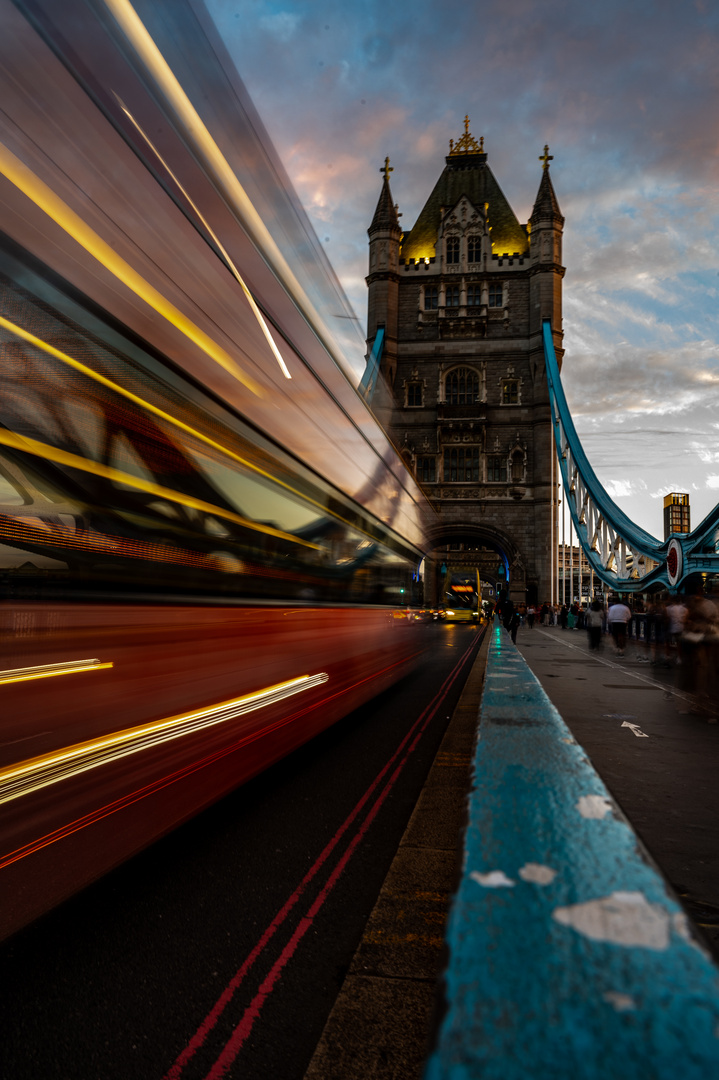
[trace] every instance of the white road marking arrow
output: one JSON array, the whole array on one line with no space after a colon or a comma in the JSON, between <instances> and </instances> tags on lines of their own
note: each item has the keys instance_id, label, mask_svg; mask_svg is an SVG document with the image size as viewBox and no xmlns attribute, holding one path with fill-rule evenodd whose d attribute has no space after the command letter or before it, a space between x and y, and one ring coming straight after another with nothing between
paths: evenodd
<instances>
[{"instance_id":1,"label":"white road marking arrow","mask_svg":"<svg viewBox=\"0 0 719 1080\"><path fill-rule=\"evenodd\" d=\"M638 725L630 723L624 721L621 726L629 728L633 733L637 737L650 737L640 729Z\"/></svg>"}]
</instances>

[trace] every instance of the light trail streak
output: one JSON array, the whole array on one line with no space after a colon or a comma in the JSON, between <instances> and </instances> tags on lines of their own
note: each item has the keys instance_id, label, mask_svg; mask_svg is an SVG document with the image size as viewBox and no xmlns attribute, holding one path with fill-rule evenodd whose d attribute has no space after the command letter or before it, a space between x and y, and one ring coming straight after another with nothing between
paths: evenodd
<instances>
[{"instance_id":1,"label":"light trail streak","mask_svg":"<svg viewBox=\"0 0 719 1080\"><path fill-rule=\"evenodd\" d=\"M0 805L101 766L107 765L129 756L228 722L247 714L326 683L329 677L325 672L314 675L304 675L219 704L114 733L68 747L0 769Z\"/></svg>"},{"instance_id":2,"label":"light trail streak","mask_svg":"<svg viewBox=\"0 0 719 1080\"><path fill-rule=\"evenodd\" d=\"M4 145L0 142L0 172L106 269L202 350L208 356L259 398L265 395L256 381L246 374L222 347L196 325L136 271L46 184Z\"/></svg>"},{"instance_id":3,"label":"light trail streak","mask_svg":"<svg viewBox=\"0 0 719 1080\"><path fill-rule=\"evenodd\" d=\"M35 347L43 351L154 415L234 461L255 474L261 476L321 510L323 514L330 515L327 505L305 493L301 493L289 484L213 439L111 380L10 320L0 316L0 326ZM331 516L347 525L351 525L360 532L375 541L376 537L368 533L366 529L333 511Z\"/></svg>"},{"instance_id":4,"label":"light trail streak","mask_svg":"<svg viewBox=\"0 0 719 1080\"><path fill-rule=\"evenodd\" d=\"M135 488L163 499L225 519L257 532L283 539L310 549L319 550L319 546L290 534L253 521L210 503L187 496L173 490L139 478L112 467L98 463L31 438L19 435L6 429L0 429L0 444L29 453L40 458L96 475Z\"/></svg>"},{"instance_id":5,"label":"light trail streak","mask_svg":"<svg viewBox=\"0 0 719 1080\"><path fill-rule=\"evenodd\" d=\"M185 188L148 136L118 96L114 94L121 109L164 168L195 213L215 243L236 280L239 284L264 335L284 375L288 380L292 377L262 314L236 265L213 229Z\"/></svg>"},{"instance_id":6,"label":"light trail streak","mask_svg":"<svg viewBox=\"0 0 719 1080\"><path fill-rule=\"evenodd\" d=\"M238 178L196 110L147 29L128 0L105 0L106 5L152 77L174 114L173 121L183 129L194 150L198 154L223 195L238 214L247 232L329 355L355 386L356 378L347 361L337 352L332 335L316 310L241 184Z\"/></svg>"},{"instance_id":7,"label":"light trail streak","mask_svg":"<svg viewBox=\"0 0 719 1080\"><path fill-rule=\"evenodd\" d=\"M306 914L300 916L288 944L283 949L259 991L233 1031L220 1056L204 1079L213 1080L226 1075L286 964L291 958L304 934L313 924L315 918L378 812L425 730L444 702L449 691L470 657L475 654L483 634L461 656L433 699L416 719L388 760L270 924L222 993L188 1044L162 1080L180 1080L186 1066L205 1043L252 968L275 934L287 920L291 912L342 838L364 809L381 783L380 792L336 866L330 873L318 896Z\"/></svg>"},{"instance_id":8,"label":"light trail streak","mask_svg":"<svg viewBox=\"0 0 719 1080\"><path fill-rule=\"evenodd\" d=\"M86 659L82 660L62 662L16 669L8 669L0 671L0 685L77 673L112 668L113 662L102 662L98 659Z\"/></svg>"}]
</instances>

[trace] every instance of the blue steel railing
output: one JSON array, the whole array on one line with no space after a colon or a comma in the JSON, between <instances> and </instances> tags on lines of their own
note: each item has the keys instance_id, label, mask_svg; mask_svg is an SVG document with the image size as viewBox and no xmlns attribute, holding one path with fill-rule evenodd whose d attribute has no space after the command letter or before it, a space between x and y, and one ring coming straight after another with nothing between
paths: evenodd
<instances>
[{"instance_id":1,"label":"blue steel railing","mask_svg":"<svg viewBox=\"0 0 719 1080\"><path fill-rule=\"evenodd\" d=\"M719 971L696 937L689 921L612 797L503 629L493 627L490 640L460 881L452 903L445 936L449 960L444 975L444 1006L424 1080L618 1080L706 1080L719 1075Z\"/></svg>"},{"instance_id":2,"label":"blue steel railing","mask_svg":"<svg viewBox=\"0 0 719 1080\"><path fill-rule=\"evenodd\" d=\"M702 573L719 573L719 503L694 531L687 534L676 534L663 543L632 522L608 495L588 462L575 428L562 386L549 320L543 320L543 337L545 361L555 441L567 504L580 543L591 567L600 579L618 592L644 590L657 583L676 589L692 575Z\"/></svg>"}]
</instances>

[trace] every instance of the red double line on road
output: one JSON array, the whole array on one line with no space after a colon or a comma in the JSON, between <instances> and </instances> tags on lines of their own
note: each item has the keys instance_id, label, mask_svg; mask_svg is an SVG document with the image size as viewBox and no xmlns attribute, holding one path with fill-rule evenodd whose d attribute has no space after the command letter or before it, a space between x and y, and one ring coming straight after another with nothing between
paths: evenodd
<instances>
[{"instance_id":1,"label":"red double line on road","mask_svg":"<svg viewBox=\"0 0 719 1080\"><path fill-rule=\"evenodd\" d=\"M289 941L285 946L231 1034L220 1055L204 1080L218 1080L225 1076L250 1033L265 1002L278 982L282 972L328 897L401 773L427 727L436 714L468 660L479 644L480 636L465 652L447 677L434 698L416 720L391 757L378 774L262 935L203 1021L195 1034L162 1080L179 1080L184 1069L203 1045L254 964L300 899L306 889L383 781L384 785L320 892L298 923ZM394 769L385 781L394 764Z\"/></svg>"}]
</instances>

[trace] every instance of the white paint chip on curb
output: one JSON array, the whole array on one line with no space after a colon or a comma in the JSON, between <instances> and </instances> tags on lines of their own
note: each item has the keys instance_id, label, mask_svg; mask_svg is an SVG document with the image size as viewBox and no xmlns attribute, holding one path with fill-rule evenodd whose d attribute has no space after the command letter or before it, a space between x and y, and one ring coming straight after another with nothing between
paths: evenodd
<instances>
[{"instance_id":1,"label":"white paint chip on curb","mask_svg":"<svg viewBox=\"0 0 719 1080\"><path fill-rule=\"evenodd\" d=\"M684 912L677 912L672 917L672 927L674 931L680 938L706 958L710 960L710 954L693 935L688 918Z\"/></svg>"},{"instance_id":2,"label":"white paint chip on curb","mask_svg":"<svg viewBox=\"0 0 719 1080\"><path fill-rule=\"evenodd\" d=\"M551 883L557 875L556 871L545 865L534 863L528 863L521 867L518 872L519 876L522 880L540 885L547 885Z\"/></svg>"},{"instance_id":3,"label":"white paint chip on curb","mask_svg":"<svg viewBox=\"0 0 719 1080\"><path fill-rule=\"evenodd\" d=\"M602 819L613 810L611 801L608 797L600 795L586 795L580 797L575 806L583 818L590 819Z\"/></svg>"},{"instance_id":4,"label":"white paint chip on curb","mask_svg":"<svg viewBox=\"0 0 719 1080\"><path fill-rule=\"evenodd\" d=\"M491 888L514 887L515 882L506 876L502 870L495 870L485 874L475 871L470 874L471 879L484 887Z\"/></svg>"},{"instance_id":5,"label":"white paint chip on curb","mask_svg":"<svg viewBox=\"0 0 719 1080\"><path fill-rule=\"evenodd\" d=\"M593 940L629 947L642 947L660 951L668 948L670 933L670 915L661 905L649 903L641 892L618 891L599 899L555 909L551 916L558 922Z\"/></svg>"},{"instance_id":6,"label":"white paint chip on curb","mask_svg":"<svg viewBox=\"0 0 719 1080\"><path fill-rule=\"evenodd\" d=\"M603 1000L612 1005L617 1012L631 1011L636 1009L636 1004L633 998L629 995L614 991L609 991L603 994Z\"/></svg>"}]
</instances>

